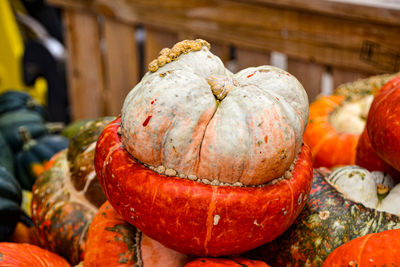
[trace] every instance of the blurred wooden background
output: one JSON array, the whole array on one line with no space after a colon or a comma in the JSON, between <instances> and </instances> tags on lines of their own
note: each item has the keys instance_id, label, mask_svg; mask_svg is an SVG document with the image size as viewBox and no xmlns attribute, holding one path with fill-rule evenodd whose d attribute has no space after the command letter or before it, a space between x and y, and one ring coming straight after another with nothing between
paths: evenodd
<instances>
[{"instance_id":1,"label":"blurred wooden background","mask_svg":"<svg viewBox=\"0 0 400 267\"><path fill-rule=\"evenodd\" d=\"M64 16L66 41L68 52L68 78L70 99L73 119L119 114L124 98L146 71L148 62L157 57L160 50L184 39L203 38L211 43L211 51L222 59L233 72L246 67L266 64L277 65L287 70L298 78L307 90L311 101L322 91L327 94L333 88L342 83L375 74L400 71L400 3L369 0L360 5L358 0L202 0L46 0L51 4L62 8Z\"/></svg>"}]
</instances>

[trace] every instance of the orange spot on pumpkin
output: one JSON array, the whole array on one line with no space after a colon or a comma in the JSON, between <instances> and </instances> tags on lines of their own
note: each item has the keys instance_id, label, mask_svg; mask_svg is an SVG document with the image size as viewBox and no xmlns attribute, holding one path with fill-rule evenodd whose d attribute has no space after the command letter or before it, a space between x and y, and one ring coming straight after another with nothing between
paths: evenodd
<instances>
[{"instance_id":1,"label":"orange spot on pumpkin","mask_svg":"<svg viewBox=\"0 0 400 267\"><path fill-rule=\"evenodd\" d=\"M264 138L264 142L267 143L268 141L268 136L267 134Z\"/></svg>"},{"instance_id":2,"label":"orange spot on pumpkin","mask_svg":"<svg viewBox=\"0 0 400 267\"><path fill-rule=\"evenodd\" d=\"M149 122L152 117L150 114L143 123L142 125L144 126L142 127L146 127L147 126Z\"/></svg>"}]
</instances>

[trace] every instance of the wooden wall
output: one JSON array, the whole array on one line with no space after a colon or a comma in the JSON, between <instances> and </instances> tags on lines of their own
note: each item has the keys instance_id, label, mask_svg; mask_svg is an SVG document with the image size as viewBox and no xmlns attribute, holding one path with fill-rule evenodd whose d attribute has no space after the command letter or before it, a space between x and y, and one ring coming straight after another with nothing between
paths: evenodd
<instances>
[{"instance_id":1,"label":"wooden wall","mask_svg":"<svg viewBox=\"0 0 400 267\"><path fill-rule=\"evenodd\" d=\"M68 61L68 71L69 91L73 119L119 114L125 96L138 81L146 70L149 62L156 57L161 49L184 39L203 38L211 43L213 53L219 56L234 71L250 66L266 64L281 64L301 81L308 93L311 102L323 89L322 84L332 81L328 87L333 88L342 83L375 74L400 71L400 10L392 7L361 6L348 0L335 1L317 0L167 0L47 0L52 4L63 9L65 24L66 43L69 54Z\"/></svg>"}]
</instances>

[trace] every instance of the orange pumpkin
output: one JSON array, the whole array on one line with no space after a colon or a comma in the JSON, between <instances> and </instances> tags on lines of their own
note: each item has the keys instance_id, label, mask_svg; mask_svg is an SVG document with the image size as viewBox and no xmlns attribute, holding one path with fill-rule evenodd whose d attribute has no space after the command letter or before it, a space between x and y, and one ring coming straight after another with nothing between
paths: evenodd
<instances>
[{"instance_id":1,"label":"orange pumpkin","mask_svg":"<svg viewBox=\"0 0 400 267\"><path fill-rule=\"evenodd\" d=\"M310 146L313 157L313 165L315 168L322 167L331 167L343 165L353 165L355 161L358 139L363 130L368 111L374 95L382 86L385 82L394 77L393 75L382 75L371 77L367 79L345 84L336 89L333 95L329 96L323 96L311 103L308 125L304 135L304 142Z\"/></svg>"},{"instance_id":2,"label":"orange pumpkin","mask_svg":"<svg viewBox=\"0 0 400 267\"><path fill-rule=\"evenodd\" d=\"M242 267L246 266L249 267L268 267L270 266L261 261L251 260L243 258L210 258L199 258L185 265L185 267L225 267L223 266Z\"/></svg>"},{"instance_id":3,"label":"orange pumpkin","mask_svg":"<svg viewBox=\"0 0 400 267\"><path fill-rule=\"evenodd\" d=\"M328 257L322 267L334 267L351 266L364 267L371 266L369 267L378 266L400 266L400 232L399 228L394 230L389 230L378 233L369 234L355 239L335 249Z\"/></svg>"},{"instance_id":4,"label":"orange pumpkin","mask_svg":"<svg viewBox=\"0 0 400 267\"><path fill-rule=\"evenodd\" d=\"M376 96L371 106L370 112L368 116L367 125L368 136L369 136L372 146L377 155L383 160L398 171L400 171L400 127L399 123L400 119L400 76L397 77L388 82Z\"/></svg>"},{"instance_id":5,"label":"orange pumpkin","mask_svg":"<svg viewBox=\"0 0 400 267\"><path fill-rule=\"evenodd\" d=\"M234 75L225 68L220 60L209 51L209 44L202 40L178 42L172 49L163 49L158 59L150 64L149 71L142 80L128 95L123 106L121 118L109 124L98 139L96 150L95 165L99 180L109 201L122 217L149 236L166 246L186 254L205 256L217 256L241 253L272 240L285 231L298 215L303 207L310 191L312 176L311 156L308 147L302 144L302 137L308 115L308 100L304 89L295 77L284 71L271 66L262 66L245 69Z\"/></svg>"},{"instance_id":6,"label":"orange pumpkin","mask_svg":"<svg viewBox=\"0 0 400 267\"><path fill-rule=\"evenodd\" d=\"M399 180L400 178L400 173L397 171L378 156L372 146L366 129L365 128L359 139L356 152L356 164L367 169L371 171L381 171L386 172L391 174L394 179Z\"/></svg>"},{"instance_id":7,"label":"orange pumpkin","mask_svg":"<svg viewBox=\"0 0 400 267\"><path fill-rule=\"evenodd\" d=\"M66 260L56 254L31 244L26 244L10 243L4 242L0 244L0 266L27 267L25 266L36 267L71 267Z\"/></svg>"},{"instance_id":8,"label":"orange pumpkin","mask_svg":"<svg viewBox=\"0 0 400 267\"><path fill-rule=\"evenodd\" d=\"M90 226L86 243L86 253L84 262L84 266L93 267L135 266L170 267L176 267L183 266L188 259L186 255L174 251L165 247L156 241L151 239L138 230L133 226L124 221L122 217L114 210L107 200L99 209Z\"/></svg>"}]
</instances>

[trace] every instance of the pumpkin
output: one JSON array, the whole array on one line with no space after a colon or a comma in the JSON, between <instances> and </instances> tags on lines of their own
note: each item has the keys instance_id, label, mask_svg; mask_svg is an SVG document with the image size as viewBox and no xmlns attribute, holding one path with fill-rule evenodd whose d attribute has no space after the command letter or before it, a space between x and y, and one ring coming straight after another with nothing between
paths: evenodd
<instances>
[{"instance_id":1,"label":"pumpkin","mask_svg":"<svg viewBox=\"0 0 400 267\"><path fill-rule=\"evenodd\" d=\"M5 92L0 95L0 115L11 111L24 110L34 111L40 115L44 118L48 117L47 116L47 112L43 106L42 106L26 92L11 90Z\"/></svg>"},{"instance_id":2,"label":"pumpkin","mask_svg":"<svg viewBox=\"0 0 400 267\"><path fill-rule=\"evenodd\" d=\"M355 266L359 267L374 266L400 266L400 259L399 255L400 251L400 229L389 230L378 233L369 234L355 239L341 246L333 251L326 260L322 266L326 267Z\"/></svg>"},{"instance_id":3,"label":"pumpkin","mask_svg":"<svg viewBox=\"0 0 400 267\"><path fill-rule=\"evenodd\" d=\"M63 129L60 134L65 137L69 139L72 139L75 135L78 130L88 122L92 120L90 119L83 119L76 121L69 124L65 127Z\"/></svg>"},{"instance_id":4,"label":"pumpkin","mask_svg":"<svg viewBox=\"0 0 400 267\"><path fill-rule=\"evenodd\" d=\"M19 220L21 215L21 211L20 207L22 200L22 194L20 186L16 180L4 167L0 166L0 241L5 241L13 232L17 223Z\"/></svg>"},{"instance_id":5,"label":"pumpkin","mask_svg":"<svg viewBox=\"0 0 400 267\"><path fill-rule=\"evenodd\" d=\"M46 171L42 175L35 183L32 190L33 194L31 206L32 217L42 245L48 249L66 258L72 263L77 264L84 258L84 253L86 236L89 225L98 208L106 199L96 178L93 162L95 144L98 136L103 128L110 120L97 119L89 122L81 128L70 142L68 149L58 153L51 159Z\"/></svg>"},{"instance_id":6,"label":"pumpkin","mask_svg":"<svg viewBox=\"0 0 400 267\"><path fill-rule=\"evenodd\" d=\"M185 267L219 267L230 266L235 267L233 266L242 267L246 266L249 267L266 267L270 266L265 263L260 261L256 261L243 258L231 258L227 259L223 258L199 258L185 265Z\"/></svg>"},{"instance_id":7,"label":"pumpkin","mask_svg":"<svg viewBox=\"0 0 400 267\"><path fill-rule=\"evenodd\" d=\"M400 171L400 127L399 123L400 117L400 76L397 77L388 82L375 97L371 107L367 122L367 131L373 148L377 155L387 163L398 171Z\"/></svg>"},{"instance_id":8,"label":"pumpkin","mask_svg":"<svg viewBox=\"0 0 400 267\"><path fill-rule=\"evenodd\" d=\"M175 44L172 49L163 49L159 58L150 64L149 71L125 99L121 117L108 125L99 138L96 149L95 167L101 184L109 201L120 214L144 233L162 244L185 254L219 256L244 252L272 240L285 231L297 216L305 204L311 184L312 173L310 152L307 146L302 146L302 134L307 122L308 102L306 94L300 83L289 73L271 66L262 66L243 70L233 76L224 66L220 59L209 52L209 44L202 40L186 41Z\"/></svg>"},{"instance_id":9,"label":"pumpkin","mask_svg":"<svg viewBox=\"0 0 400 267\"><path fill-rule=\"evenodd\" d=\"M358 166L347 166L338 169L331 173L323 169L315 170L313 183L309 199L305 208L293 225L281 236L272 242L256 249L244 256L251 258L262 260L274 266L321 266L325 259L334 249L351 240L369 233L373 233L391 229L400 228L400 212L398 204L400 185L396 185L391 177L380 172L371 172Z\"/></svg>"},{"instance_id":10,"label":"pumpkin","mask_svg":"<svg viewBox=\"0 0 400 267\"><path fill-rule=\"evenodd\" d=\"M391 174L394 179L399 180L400 178L400 173L398 172L392 167L384 161L378 156L373 148L367 132L366 128L365 128L359 139L356 150L356 164L371 171L381 171L386 172Z\"/></svg>"},{"instance_id":11,"label":"pumpkin","mask_svg":"<svg viewBox=\"0 0 400 267\"><path fill-rule=\"evenodd\" d=\"M96 267L105 266L103 267L124 266L133 266L172 267L179 267L184 265L188 260L188 256L169 249L165 247L156 241L149 238L133 226L125 221L112 207L107 200L99 209L90 226L86 243L86 250L84 266Z\"/></svg>"},{"instance_id":12,"label":"pumpkin","mask_svg":"<svg viewBox=\"0 0 400 267\"><path fill-rule=\"evenodd\" d=\"M15 154L22 149L23 143L22 138L19 133L19 127L24 126L28 131L33 138L37 138L45 134L47 130L42 117L37 113L26 110L19 110L15 111L9 112L0 116L0 132L3 136L10 147Z\"/></svg>"},{"instance_id":13,"label":"pumpkin","mask_svg":"<svg viewBox=\"0 0 400 267\"><path fill-rule=\"evenodd\" d=\"M45 135L36 140L32 138L25 126L20 126L19 131L24 144L22 150L17 154L15 159L16 163L16 175L23 189L31 190L32 187L37 178L43 173L45 164L55 153L68 147L69 140L64 137L57 135Z\"/></svg>"},{"instance_id":14,"label":"pumpkin","mask_svg":"<svg viewBox=\"0 0 400 267\"><path fill-rule=\"evenodd\" d=\"M31 244L23 244L2 242L0 245L0 266L4 266L23 267L27 266L36 267L69 267L68 262L61 257L51 252Z\"/></svg>"},{"instance_id":15,"label":"pumpkin","mask_svg":"<svg viewBox=\"0 0 400 267\"><path fill-rule=\"evenodd\" d=\"M385 82L394 77L394 75L381 75L341 85L335 90L333 95L327 96L321 96L310 105L310 112L308 126L304 135L304 142L310 146L313 157L313 165L315 168L322 167L331 167L343 165L351 165L355 163L356 149L359 137L363 130L365 125L365 121L374 95L382 86Z\"/></svg>"},{"instance_id":16,"label":"pumpkin","mask_svg":"<svg viewBox=\"0 0 400 267\"><path fill-rule=\"evenodd\" d=\"M13 156L11 151L6 141L1 133L0 134L0 166L3 166L10 174L14 174L14 165Z\"/></svg>"}]
</instances>

